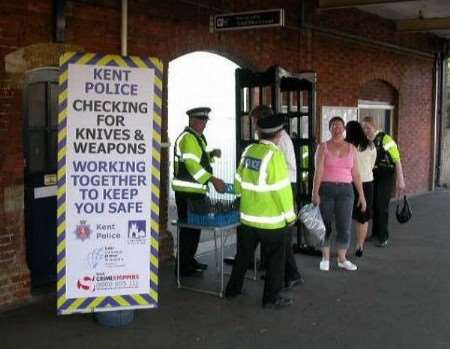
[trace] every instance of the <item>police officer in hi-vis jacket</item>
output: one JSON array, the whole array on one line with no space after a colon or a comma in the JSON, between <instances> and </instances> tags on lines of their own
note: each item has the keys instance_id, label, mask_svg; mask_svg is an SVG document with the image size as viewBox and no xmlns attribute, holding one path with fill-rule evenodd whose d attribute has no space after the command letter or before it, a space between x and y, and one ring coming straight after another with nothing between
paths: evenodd
<instances>
[{"instance_id":1,"label":"police officer in hi-vis jacket","mask_svg":"<svg viewBox=\"0 0 450 349\"><path fill-rule=\"evenodd\" d=\"M371 116L363 118L362 125L364 132L369 139L373 141L377 151L377 156L374 169L373 168L374 182L373 219L371 239L378 239L377 247L387 247L389 242L388 220L389 216L389 204L395 184L396 192L400 192L405 190L405 183L399 150L397 145L391 136L377 129L373 118Z\"/></svg>"},{"instance_id":2,"label":"police officer in hi-vis jacket","mask_svg":"<svg viewBox=\"0 0 450 349\"><path fill-rule=\"evenodd\" d=\"M193 108L186 112L189 117L189 124L177 138L174 145L174 175L172 183L172 187L175 192L175 196L178 215L178 220L185 223L187 219L188 203L189 200L200 200L204 198L208 190L208 182L212 183L217 192L224 192L225 189L224 182L220 179L213 176L211 164L213 161L214 157L220 157L221 153L219 149L215 149L209 153L206 150L207 143L203 133L207 123L211 109L206 107ZM179 255L180 275L185 276L192 276L201 272L207 268L206 264L199 263L194 257L198 247L200 236L200 229L181 228L179 231L180 237Z\"/></svg>"},{"instance_id":3,"label":"police officer in hi-vis jacket","mask_svg":"<svg viewBox=\"0 0 450 349\"><path fill-rule=\"evenodd\" d=\"M240 216L241 226L238 230L237 245L237 253L225 294L226 298L234 298L242 293L243 280L249 263L253 256L256 246L261 242L261 251L266 267L266 273L262 303L263 307L268 308L289 306L293 303L292 299L283 296L279 293L284 287L284 277L286 245L288 226L296 221L296 215L294 209L292 190L285 158L282 152L276 144L283 128L283 118L279 115L275 115L260 119L256 122L260 142L248 146L243 152L235 178L236 194L240 196Z\"/></svg>"}]
</instances>

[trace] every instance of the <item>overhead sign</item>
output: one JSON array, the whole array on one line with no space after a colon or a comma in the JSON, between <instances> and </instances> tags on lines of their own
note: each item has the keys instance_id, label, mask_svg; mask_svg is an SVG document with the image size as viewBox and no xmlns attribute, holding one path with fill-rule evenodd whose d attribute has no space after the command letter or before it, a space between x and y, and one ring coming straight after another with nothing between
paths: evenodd
<instances>
[{"instance_id":1,"label":"overhead sign","mask_svg":"<svg viewBox=\"0 0 450 349\"><path fill-rule=\"evenodd\" d=\"M216 15L211 17L211 31L219 31L236 30L256 28L273 27L280 27L284 26L284 9L274 9L272 10L254 11L234 13Z\"/></svg>"},{"instance_id":2,"label":"overhead sign","mask_svg":"<svg viewBox=\"0 0 450 349\"><path fill-rule=\"evenodd\" d=\"M162 62L155 58L125 57L120 56L77 53L65 53L60 60L60 91L59 100L57 222L58 244L57 248L58 264L57 305L59 314L156 307L158 303L158 248L159 194L162 68Z\"/></svg>"}]
</instances>

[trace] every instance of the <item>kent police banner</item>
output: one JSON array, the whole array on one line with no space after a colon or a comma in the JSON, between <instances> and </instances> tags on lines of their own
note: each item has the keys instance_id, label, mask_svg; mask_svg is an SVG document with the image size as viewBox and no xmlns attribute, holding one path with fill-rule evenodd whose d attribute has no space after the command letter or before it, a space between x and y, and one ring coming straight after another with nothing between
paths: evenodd
<instances>
[{"instance_id":1,"label":"kent police banner","mask_svg":"<svg viewBox=\"0 0 450 349\"><path fill-rule=\"evenodd\" d=\"M157 307L158 302L158 240L162 78L162 63L157 58L145 58L70 52L60 58L58 141L57 244L57 304L58 314L63 314Z\"/></svg>"}]
</instances>

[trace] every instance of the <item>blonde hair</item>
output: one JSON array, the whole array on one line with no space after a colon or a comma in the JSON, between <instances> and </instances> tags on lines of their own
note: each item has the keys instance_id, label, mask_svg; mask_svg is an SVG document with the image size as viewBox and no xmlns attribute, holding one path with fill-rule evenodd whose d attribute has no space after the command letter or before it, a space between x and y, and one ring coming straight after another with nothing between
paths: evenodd
<instances>
[{"instance_id":1,"label":"blonde hair","mask_svg":"<svg viewBox=\"0 0 450 349\"><path fill-rule=\"evenodd\" d=\"M375 128L376 128L376 126L374 118L371 116L367 116L363 118L362 122L365 122L369 124Z\"/></svg>"}]
</instances>

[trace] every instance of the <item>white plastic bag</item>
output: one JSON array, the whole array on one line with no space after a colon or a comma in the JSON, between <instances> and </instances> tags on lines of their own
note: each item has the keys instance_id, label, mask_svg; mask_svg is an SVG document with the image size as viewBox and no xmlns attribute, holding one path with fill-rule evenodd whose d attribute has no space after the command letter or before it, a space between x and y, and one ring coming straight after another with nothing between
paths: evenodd
<instances>
[{"instance_id":1,"label":"white plastic bag","mask_svg":"<svg viewBox=\"0 0 450 349\"><path fill-rule=\"evenodd\" d=\"M326 229L320 211L319 207L312 204L307 204L300 209L299 215L299 219L304 225L306 229L305 233L305 237L309 244L318 247L322 245L325 239Z\"/></svg>"}]
</instances>

